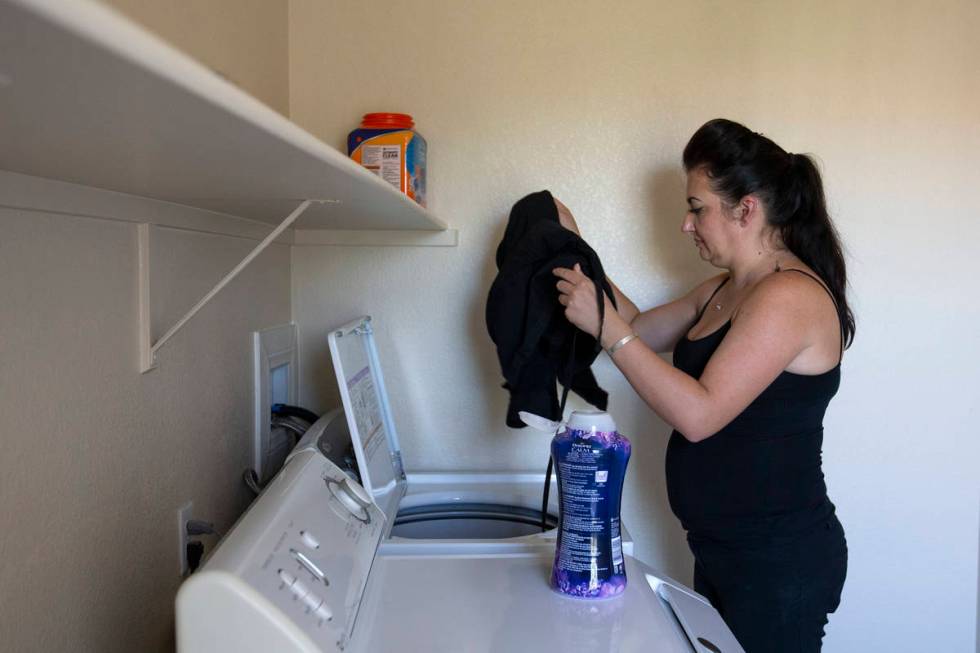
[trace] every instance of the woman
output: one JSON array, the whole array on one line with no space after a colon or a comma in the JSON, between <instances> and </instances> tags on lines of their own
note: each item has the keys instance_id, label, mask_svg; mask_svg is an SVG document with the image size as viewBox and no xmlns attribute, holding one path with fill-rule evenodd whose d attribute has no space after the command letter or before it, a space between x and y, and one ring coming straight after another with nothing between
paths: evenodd
<instances>
[{"instance_id":1,"label":"woman","mask_svg":"<svg viewBox=\"0 0 980 653\"><path fill-rule=\"evenodd\" d=\"M845 297L846 273L840 243L828 215L820 175L808 156L787 153L771 140L736 123L718 118L701 126L684 149L688 210L681 229L692 236L701 258L724 271L673 302L642 312L613 285L619 312L606 300L605 322L600 329L594 286L576 269L555 269L559 299L570 322L597 337L636 391L661 418L674 427L665 458L670 506L684 526L695 561L694 588L712 602L748 653L819 651L828 614L837 608L846 572L846 546L843 530L828 497L821 469L822 417L840 382L840 359L856 328ZM559 203L562 224L577 232L573 216ZM674 367L656 354L673 350Z\"/></svg>"}]
</instances>

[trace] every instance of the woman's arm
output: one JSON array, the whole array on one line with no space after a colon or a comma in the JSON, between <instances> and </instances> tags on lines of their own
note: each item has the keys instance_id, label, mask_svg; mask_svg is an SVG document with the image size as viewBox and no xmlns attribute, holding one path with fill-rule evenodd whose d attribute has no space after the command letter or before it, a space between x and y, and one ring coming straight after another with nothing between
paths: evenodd
<instances>
[{"instance_id":1,"label":"woman's arm","mask_svg":"<svg viewBox=\"0 0 980 653\"><path fill-rule=\"evenodd\" d=\"M631 323L640 312L636 306L615 284L607 275L606 279L609 283L613 291L616 302L616 311L626 323ZM556 198L554 198L560 224L566 229L581 237L581 235L575 219L569 208Z\"/></svg>"},{"instance_id":2,"label":"woman's arm","mask_svg":"<svg viewBox=\"0 0 980 653\"><path fill-rule=\"evenodd\" d=\"M636 333L651 350L660 353L671 352L678 341L691 327L701 307L724 280L726 275L722 274L711 278L700 284L684 296L670 302L642 312L607 278L614 292L618 308L618 313L624 322L632 327L632 332ZM560 291L567 290L570 286L558 285ZM612 306L607 302L607 314L612 311Z\"/></svg>"},{"instance_id":3,"label":"woman's arm","mask_svg":"<svg viewBox=\"0 0 980 653\"><path fill-rule=\"evenodd\" d=\"M741 305L724 340L713 355L700 379L695 379L661 359L645 342L632 341L612 355L613 360L639 395L659 416L693 442L702 440L719 431L739 414L805 349L811 345L812 325L818 322L809 288L793 275L773 275L761 282ZM566 316L578 327L593 334L599 329L593 284L580 272L559 268L556 273L562 280L560 301L566 308ZM632 332L633 326L613 316L606 321L601 338L603 348L608 348Z\"/></svg>"},{"instance_id":4,"label":"woman's arm","mask_svg":"<svg viewBox=\"0 0 980 653\"><path fill-rule=\"evenodd\" d=\"M721 274L704 282L685 295L673 301L642 312L618 287L611 279L607 277L616 301L616 311L624 322L631 325L639 337L654 351L663 353L672 351L676 343L692 325L700 307L726 276ZM570 210L559 200L555 199L560 225L580 235L577 224Z\"/></svg>"},{"instance_id":5,"label":"woman's arm","mask_svg":"<svg viewBox=\"0 0 980 653\"><path fill-rule=\"evenodd\" d=\"M626 323L632 323L640 313L637 307L618 287L607 275L606 279L613 291L616 302L617 311Z\"/></svg>"},{"instance_id":6,"label":"woman's arm","mask_svg":"<svg viewBox=\"0 0 980 653\"><path fill-rule=\"evenodd\" d=\"M700 309L725 278L725 273L706 280L685 295L673 301L640 313L628 323L647 346L655 352L664 353L673 351L676 344L690 329Z\"/></svg>"}]
</instances>

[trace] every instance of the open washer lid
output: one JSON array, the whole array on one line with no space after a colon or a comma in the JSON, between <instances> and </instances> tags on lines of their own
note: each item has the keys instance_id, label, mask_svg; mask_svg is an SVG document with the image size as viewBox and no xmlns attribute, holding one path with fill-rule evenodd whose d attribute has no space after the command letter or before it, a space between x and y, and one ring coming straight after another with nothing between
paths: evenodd
<instances>
[{"instance_id":1,"label":"open washer lid","mask_svg":"<svg viewBox=\"0 0 980 653\"><path fill-rule=\"evenodd\" d=\"M376 348L370 316L365 316L331 331L328 338L333 364L356 457L363 487L374 496L386 494L405 478L400 449Z\"/></svg>"}]
</instances>

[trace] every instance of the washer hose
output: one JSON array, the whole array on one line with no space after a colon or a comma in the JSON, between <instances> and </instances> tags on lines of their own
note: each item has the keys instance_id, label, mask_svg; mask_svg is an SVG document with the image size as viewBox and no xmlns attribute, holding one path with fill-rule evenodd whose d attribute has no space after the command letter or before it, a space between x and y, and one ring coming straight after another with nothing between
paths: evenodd
<instances>
[{"instance_id":1,"label":"washer hose","mask_svg":"<svg viewBox=\"0 0 980 653\"><path fill-rule=\"evenodd\" d=\"M271 413L274 415L297 417L307 422L311 425L316 422L320 417L314 413L302 407L279 403L271 405Z\"/></svg>"}]
</instances>

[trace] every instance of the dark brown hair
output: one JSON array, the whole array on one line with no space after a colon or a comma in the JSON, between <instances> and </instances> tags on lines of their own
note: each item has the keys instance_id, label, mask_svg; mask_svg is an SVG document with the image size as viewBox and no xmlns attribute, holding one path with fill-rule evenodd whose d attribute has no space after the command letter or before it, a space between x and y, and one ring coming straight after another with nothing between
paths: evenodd
<instances>
[{"instance_id":1,"label":"dark brown hair","mask_svg":"<svg viewBox=\"0 0 980 653\"><path fill-rule=\"evenodd\" d=\"M834 297L842 326L844 346L849 346L855 334L855 319L846 299L846 268L840 238L827 211L821 176L812 158L807 155L789 153L770 139L730 120L714 119L699 128L684 148L683 163L687 172L702 168L709 177L713 190L732 206L748 194L757 195L765 207L768 223L778 230L785 246L823 280Z\"/></svg>"}]
</instances>

